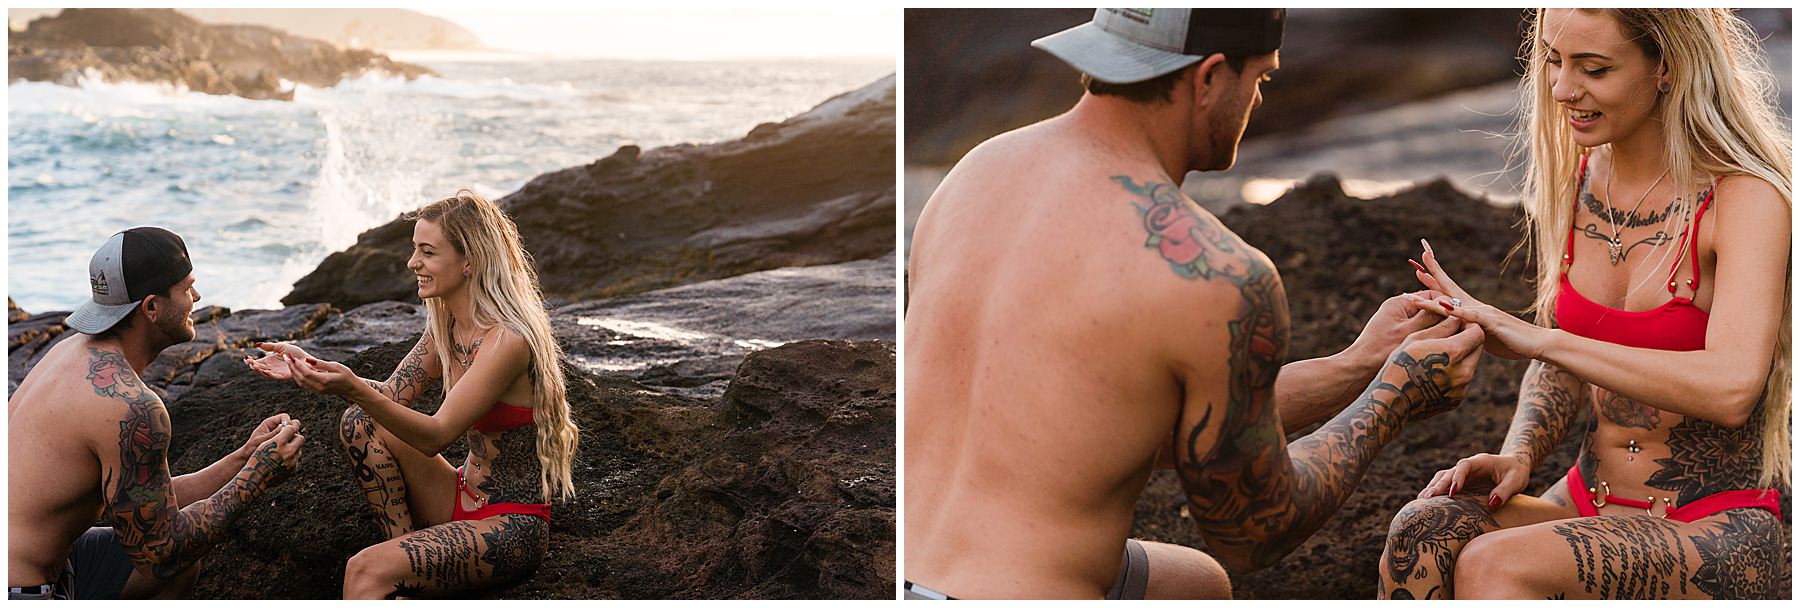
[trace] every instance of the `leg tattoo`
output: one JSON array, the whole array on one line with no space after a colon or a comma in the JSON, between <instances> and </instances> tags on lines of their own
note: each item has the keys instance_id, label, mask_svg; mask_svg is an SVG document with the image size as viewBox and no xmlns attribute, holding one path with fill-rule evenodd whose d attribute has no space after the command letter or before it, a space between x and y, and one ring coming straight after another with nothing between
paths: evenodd
<instances>
[{"instance_id":1,"label":"leg tattoo","mask_svg":"<svg viewBox=\"0 0 1800 608\"><path fill-rule=\"evenodd\" d=\"M433 596L518 581L530 576L539 567L547 547L549 525L540 518L524 515L504 515L485 520L453 522L424 529L398 541L398 547L408 560L406 574L395 583L393 595L407 597Z\"/></svg>"},{"instance_id":2,"label":"leg tattoo","mask_svg":"<svg viewBox=\"0 0 1800 608\"><path fill-rule=\"evenodd\" d=\"M1453 597L1453 575L1458 554L1465 545L1477 536L1501 527L1476 498L1435 497L1411 502L1397 514L1390 529L1380 568L1383 597L1390 599L1449 599Z\"/></svg>"},{"instance_id":3,"label":"leg tattoo","mask_svg":"<svg viewBox=\"0 0 1800 608\"><path fill-rule=\"evenodd\" d=\"M1689 569L1677 522L1646 516L1579 518L1555 525L1552 531L1565 540L1574 557L1577 581L1587 593L1597 594L1601 599L1663 599L1688 592L1688 580L1682 577Z\"/></svg>"},{"instance_id":4,"label":"leg tattoo","mask_svg":"<svg viewBox=\"0 0 1800 608\"><path fill-rule=\"evenodd\" d=\"M407 488L397 463L375 432L375 422L359 407L353 406L346 410L340 421L339 437L346 450L356 477L387 538L397 538L413 531L413 523L407 500Z\"/></svg>"}]
</instances>

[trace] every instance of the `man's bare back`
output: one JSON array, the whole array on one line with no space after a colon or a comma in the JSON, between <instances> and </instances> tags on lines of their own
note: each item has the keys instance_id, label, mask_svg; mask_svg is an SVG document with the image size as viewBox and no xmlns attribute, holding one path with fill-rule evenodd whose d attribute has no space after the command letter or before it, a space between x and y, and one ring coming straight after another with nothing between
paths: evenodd
<instances>
[{"instance_id":1,"label":"man's bare back","mask_svg":"<svg viewBox=\"0 0 1800 608\"><path fill-rule=\"evenodd\" d=\"M59 583L76 541L93 526L112 526L100 537L117 546L116 562L129 570L112 592L127 598L180 593L193 582L195 562L263 490L282 479L296 466L300 445L299 424L283 414L264 419L241 448L198 472L171 478L166 455L172 432L163 402L143 382L117 341L77 334L57 343L36 365L9 399L9 580L12 587Z\"/></svg>"},{"instance_id":2,"label":"man's bare back","mask_svg":"<svg viewBox=\"0 0 1800 608\"><path fill-rule=\"evenodd\" d=\"M990 140L969 154L942 183L920 217L911 250L906 338L907 359L906 458L908 576L955 596L1099 597L1113 584L1135 503L1160 447L1169 444L1184 390L1165 346L1185 337L1225 345L1226 337L1180 336L1200 328L1169 313L1237 301L1236 290L1169 280L1169 268L1146 256L1144 220L1132 207L1150 199L1123 188L1120 179L1173 187L1154 163L1132 162L1078 145L1058 118Z\"/></svg>"},{"instance_id":3,"label":"man's bare back","mask_svg":"<svg viewBox=\"0 0 1800 608\"><path fill-rule=\"evenodd\" d=\"M9 581L51 581L62 568L72 540L102 519L103 506L99 453L116 454L120 420L125 417L125 403L97 395L88 376L92 338L77 334L56 344L36 365L47 373L30 375L13 393L8 404L9 480Z\"/></svg>"}]
</instances>

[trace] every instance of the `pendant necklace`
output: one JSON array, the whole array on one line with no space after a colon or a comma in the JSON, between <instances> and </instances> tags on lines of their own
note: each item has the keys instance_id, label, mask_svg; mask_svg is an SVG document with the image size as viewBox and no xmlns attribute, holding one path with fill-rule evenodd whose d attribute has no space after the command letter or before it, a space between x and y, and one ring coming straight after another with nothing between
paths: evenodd
<instances>
[{"instance_id":1,"label":"pendant necklace","mask_svg":"<svg viewBox=\"0 0 1800 608\"><path fill-rule=\"evenodd\" d=\"M1636 213L1648 196L1668 173L1668 168L1665 169L1639 199L1630 212L1624 217L1613 217L1607 218L1612 231L1612 238L1607 240L1610 263L1615 266L1623 261L1628 251L1624 249L1621 236L1623 224L1629 221ZM1608 210L1615 214L1617 209L1611 205L1614 201L1610 190L1616 170L1616 166L1609 172L1606 187Z\"/></svg>"}]
</instances>

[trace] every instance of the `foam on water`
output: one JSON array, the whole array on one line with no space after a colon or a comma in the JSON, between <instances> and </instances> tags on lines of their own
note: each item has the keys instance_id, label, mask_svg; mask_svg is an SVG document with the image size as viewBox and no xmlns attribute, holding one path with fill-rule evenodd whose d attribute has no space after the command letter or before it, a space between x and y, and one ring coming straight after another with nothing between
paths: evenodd
<instances>
[{"instance_id":1,"label":"foam on water","mask_svg":"<svg viewBox=\"0 0 1800 608\"><path fill-rule=\"evenodd\" d=\"M359 233L465 186L493 199L512 192L540 173L591 162L629 143L648 147L736 139L758 123L782 120L838 93L864 85L893 70L885 63L716 63L510 60L430 63L442 77L404 78L372 73L326 89L292 84L292 103L200 94L167 84L107 83L91 73L76 79L77 87L27 81L9 84L9 294L27 311L68 310L86 298L85 263L98 243L120 228L161 225L186 237L206 303L239 308L270 308L327 255L351 245Z\"/></svg>"}]
</instances>

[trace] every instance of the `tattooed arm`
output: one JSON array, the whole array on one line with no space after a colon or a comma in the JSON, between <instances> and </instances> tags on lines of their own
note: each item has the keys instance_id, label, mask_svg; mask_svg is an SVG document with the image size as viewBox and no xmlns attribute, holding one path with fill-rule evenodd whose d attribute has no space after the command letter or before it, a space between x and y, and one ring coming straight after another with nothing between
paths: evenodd
<instances>
[{"instance_id":1,"label":"tattooed arm","mask_svg":"<svg viewBox=\"0 0 1800 608\"><path fill-rule=\"evenodd\" d=\"M1521 383L1519 402L1500 454L1521 458L1529 470L1555 449L1565 437L1580 412L1580 405L1586 392L1580 379L1552 364L1534 360L1528 367Z\"/></svg>"},{"instance_id":2,"label":"tattooed arm","mask_svg":"<svg viewBox=\"0 0 1800 608\"><path fill-rule=\"evenodd\" d=\"M199 471L174 477L172 483L177 496L177 507L185 507L216 492L233 478L246 464L251 454L264 442L271 438L285 425L290 423L291 417L283 413L268 417L253 430L243 446ZM300 424L296 420L292 424Z\"/></svg>"},{"instance_id":3,"label":"tattooed arm","mask_svg":"<svg viewBox=\"0 0 1800 608\"><path fill-rule=\"evenodd\" d=\"M1190 513L1216 555L1234 569L1255 569L1270 565L1311 536L1354 491L1368 465L1406 422L1442 412L1458 404L1479 353L1481 334L1472 324L1455 333L1454 322L1446 322L1419 333L1422 339L1403 345L1353 404L1316 431L1285 446L1279 431L1280 425L1267 402L1273 397L1267 388L1238 389L1240 379L1254 379L1235 372L1239 365L1254 367L1256 356L1233 353L1232 395L1200 406L1198 417L1183 416L1181 431L1188 440L1178 465L1190 502Z\"/></svg>"},{"instance_id":4,"label":"tattooed arm","mask_svg":"<svg viewBox=\"0 0 1800 608\"><path fill-rule=\"evenodd\" d=\"M523 336L502 327L482 348L482 352L447 395L436 412L429 414L413 410L395 401L374 385L356 377L350 369L340 363L308 360L295 369L296 382L309 390L346 397L362 408L370 417L407 444L428 455L439 453L457 439L494 405L509 386L527 371L531 356ZM395 393L407 394L394 384Z\"/></svg>"},{"instance_id":5,"label":"tattooed arm","mask_svg":"<svg viewBox=\"0 0 1800 608\"><path fill-rule=\"evenodd\" d=\"M159 398L144 386L120 353L90 348L88 379L97 395L124 408L118 423L116 448L99 450L103 467L102 492L124 551L136 566L162 580L168 580L194 564L252 502L267 488L283 479L295 468L302 438L297 435L298 426L287 426L252 452L234 476L208 498L180 509L166 459L171 429L167 412Z\"/></svg>"},{"instance_id":6,"label":"tattooed arm","mask_svg":"<svg viewBox=\"0 0 1800 608\"><path fill-rule=\"evenodd\" d=\"M1428 327L1442 319L1438 312L1425 308L1438 293L1426 291L1419 294L1403 294L1387 299L1371 317L1358 337L1349 347L1331 356L1288 363L1282 367L1276 383L1276 393L1280 398L1277 404L1284 433L1292 433L1332 417L1351 403L1382 367L1388 356L1408 335Z\"/></svg>"},{"instance_id":7,"label":"tattooed arm","mask_svg":"<svg viewBox=\"0 0 1800 608\"><path fill-rule=\"evenodd\" d=\"M1352 404L1315 432L1287 446L1274 390L1289 340L1289 321L1284 289L1270 262L1168 183L1136 181L1125 175L1112 178L1137 199L1132 202L1150 238L1145 242L1189 288L1170 288L1192 313L1181 319L1190 332L1173 332L1176 372L1186 393L1175 431L1177 469L1190 502L1189 511L1217 557L1236 569L1256 569L1276 561L1315 532L1353 491L1364 470L1405 421L1432 415L1456 406L1478 360L1482 335L1478 327L1448 320L1409 336Z\"/></svg>"},{"instance_id":8,"label":"tattooed arm","mask_svg":"<svg viewBox=\"0 0 1800 608\"><path fill-rule=\"evenodd\" d=\"M441 376L442 364L432 347L432 334L428 331L423 333L417 343L395 369L386 381L379 382L369 379L362 380L384 398L401 405L408 405L433 381L437 380Z\"/></svg>"}]
</instances>

